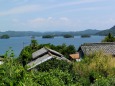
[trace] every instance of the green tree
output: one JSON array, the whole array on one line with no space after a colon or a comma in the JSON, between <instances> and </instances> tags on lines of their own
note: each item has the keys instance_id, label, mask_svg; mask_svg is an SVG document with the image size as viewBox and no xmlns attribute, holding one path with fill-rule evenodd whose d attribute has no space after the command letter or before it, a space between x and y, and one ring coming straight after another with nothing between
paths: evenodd
<instances>
[{"instance_id":1,"label":"green tree","mask_svg":"<svg viewBox=\"0 0 115 86\"><path fill-rule=\"evenodd\" d=\"M105 37L103 41L102 39L102 42L115 42L115 40L114 36L110 33L109 32L108 36Z\"/></svg>"},{"instance_id":2,"label":"green tree","mask_svg":"<svg viewBox=\"0 0 115 86\"><path fill-rule=\"evenodd\" d=\"M27 47L23 48L20 54L19 59L20 61L23 65L24 66L30 61L32 60L32 53L37 50L38 46L37 40L35 40L35 37L32 37L30 46L25 46Z\"/></svg>"},{"instance_id":3,"label":"green tree","mask_svg":"<svg viewBox=\"0 0 115 86\"><path fill-rule=\"evenodd\" d=\"M38 43L36 39L34 38L36 37L32 37L30 47L31 45L32 49L36 49L38 45Z\"/></svg>"},{"instance_id":4,"label":"green tree","mask_svg":"<svg viewBox=\"0 0 115 86\"><path fill-rule=\"evenodd\" d=\"M26 46L21 52L19 57L19 61L23 64L24 67L30 60L31 62L32 56L32 52L33 52L31 47L30 46Z\"/></svg>"}]
</instances>

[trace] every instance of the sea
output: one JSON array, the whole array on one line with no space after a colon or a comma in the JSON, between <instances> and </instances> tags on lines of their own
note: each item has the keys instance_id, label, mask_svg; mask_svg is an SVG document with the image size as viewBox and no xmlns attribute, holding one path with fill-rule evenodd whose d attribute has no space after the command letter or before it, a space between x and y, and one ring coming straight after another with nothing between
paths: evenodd
<instances>
[{"instance_id":1,"label":"sea","mask_svg":"<svg viewBox=\"0 0 115 86\"><path fill-rule=\"evenodd\" d=\"M69 45L74 45L77 50L79 48L81 44L88 43L97 43L101 42L104 38L104 36L92 36L88 38L81 38L81 36L76 36L73 38L65 38L61 37L49 38L35 37L35 38L38 42L38 44L45 44L50 43L56 45L60 45L64 44ZM27 37L11 37L8 39L0 39L0 55L4 55L6 52L7 51L12 49L15 55L16 56L18 57L22 49L26 46L30 45L31 41L31 37L29 36Z\"/></svg>"}]
</instances>

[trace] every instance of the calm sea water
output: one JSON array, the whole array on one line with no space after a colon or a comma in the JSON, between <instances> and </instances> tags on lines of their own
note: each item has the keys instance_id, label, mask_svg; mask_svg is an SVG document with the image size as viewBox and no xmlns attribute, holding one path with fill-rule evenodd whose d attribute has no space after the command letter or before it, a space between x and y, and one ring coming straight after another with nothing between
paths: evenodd
<instances>
[{"instance_id":1,"label":"calm sea water","mask_svg":"<svg viewBox=\"0 0 115 86\"><path fill-rule=\"evenodd\" d=\"M41 37L36 37L36 41L37 40L39 44L45 44L50 43L56 45L60 45L64 43L68 45L74 45L76 48L77 50L79 46L84 43L88 43L101 42L101 40L105 37L103 36L92 36L89 38L82 38L79 36L75 36L74 38L70 38L56 37L52 39L44 39ZM29 45L31 40L31 37L12 37L9 39L0 39L0 55L6 54L4 53L8 50L9 50L10 47L12 47L12 49L13 49L16 56L18 56L23 48L25 46Z\"/></svg>"}]
</instances>

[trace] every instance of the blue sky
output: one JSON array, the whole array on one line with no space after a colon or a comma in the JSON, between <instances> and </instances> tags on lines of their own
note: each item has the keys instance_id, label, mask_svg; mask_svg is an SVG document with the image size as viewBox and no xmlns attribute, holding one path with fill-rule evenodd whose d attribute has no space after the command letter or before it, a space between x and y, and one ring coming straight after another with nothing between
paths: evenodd
<instances>
[{"instance_id":1,"label":"blue sky","mask_svg":"<svg viewBox=\"0 0 115 86\"><path fill-rule=\"evenodd\" d=\"M79 31L87 29L96 29L101 30L108 29L114 25L115 25L115 0L0 0L0 31L38 31L42 32L51 31Z\"/></svg>"}]
</instances>

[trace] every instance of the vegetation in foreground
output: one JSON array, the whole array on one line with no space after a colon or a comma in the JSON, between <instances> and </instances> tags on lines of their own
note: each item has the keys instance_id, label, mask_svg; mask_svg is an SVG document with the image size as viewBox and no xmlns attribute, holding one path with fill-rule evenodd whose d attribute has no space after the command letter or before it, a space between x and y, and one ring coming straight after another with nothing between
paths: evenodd
<instances>
[{"instance_id":1,"label":"vegetation in foreground","mask_svg":"<svg viewBox=\"0 0 115 86\"><path fill-rule=\"evenodd\" d=\"M50 60L39 65L39 69L38 71L30 70L32 71L27 71L27 66L23 67L23 65L19 62L19 58L15 58L13 52L11 51L5 54L4 64L2 65L0 65L0 86L115 86L115 58L114 58L111 56L102 54L104 53L99 52L84 58L81 62L77 62L67 63L67 62L54 59Z\"/></svg>"},{"instance_id":2,"label":"vegetation in foreground","mask_svg":"<svg viewBox=\"0 0 115 86\"><path fill-rule=\"evenodd\" d=\"M17 58L16 59L12 50L8 51L5 55L4 64L0 65L0 86L115 86L115 58L109 55L106 55L100 52L93 54L89 56L85 56L83 60L80 62L73 62L69 63L65 61L55 59L55 58L43 63L38 66L38 71L33 70L29 71L27 71L27 67L28 68L26 65L28 61L31 61L31 53L45 46L46 47L48 47L62 53L66 56L68 56L69 53L71 53L75 52L75 50L73 46L68 46L64 44L59 46L55 46L50 44L38 44L36 40L31 40L31 44L23 49L20 55L21 56Z\"/></svg>"},{"instance_id":3,"label":"vegetation in foreground","mask_svg":"<svg viewBox=\"0 0 115 86\"><path fill-rule=\"evenodd\" d=\"M69 58L69 54L77 53L76 52L76 50L74 46L72 45L67 46L66 44L62 44L62 45L55 46L52 44L39 44L38 45L37 40L33 39L32 38L31 43L30 45L25 47L21 52L19 58L20 62L24 65L25 65L32 60L32 53L44 47L46 47L57 51L64 55L66 58Z\"/></svg>"},{"instance_id":4,"label":"vegetation in foreground","mask_svg":"<svg viewBox=\"0 0 115 86\"><path fill-rule=\"evenodd\" d=\"M115 42L115 37L110 33L101 41L104 42Z\"/></svg>"}]
</instances>

